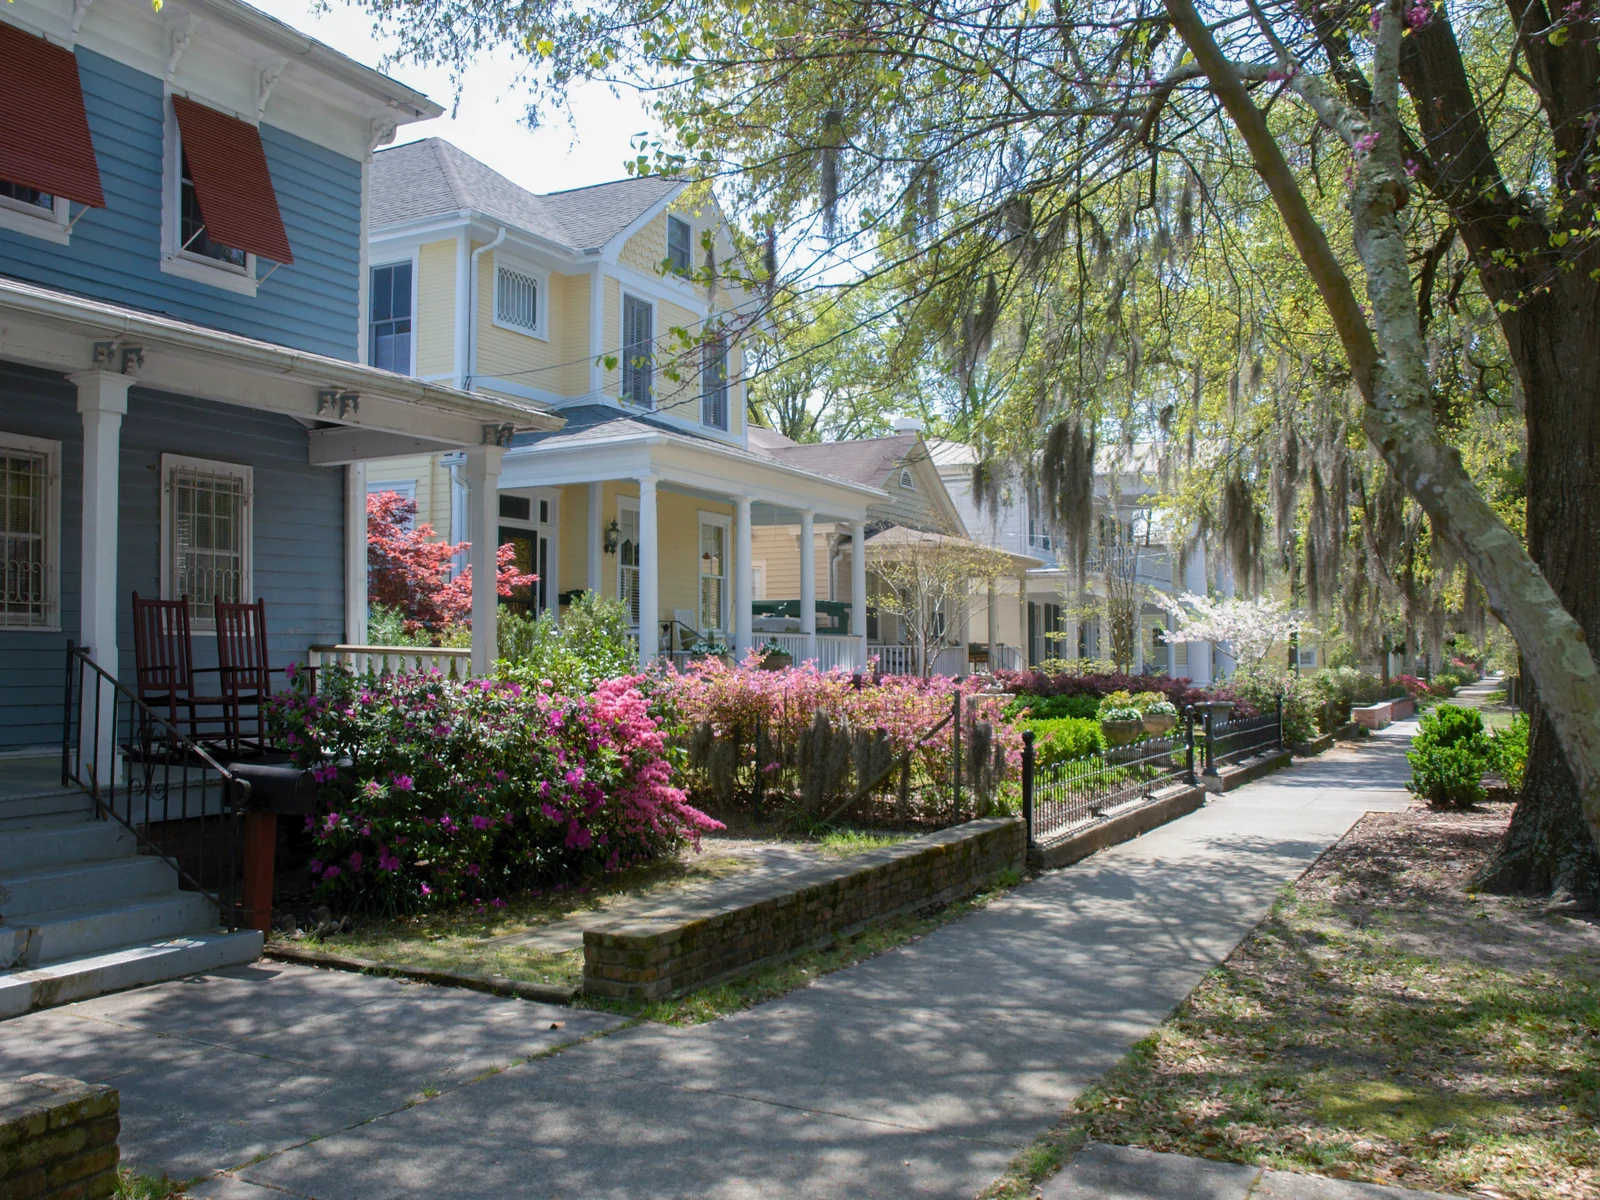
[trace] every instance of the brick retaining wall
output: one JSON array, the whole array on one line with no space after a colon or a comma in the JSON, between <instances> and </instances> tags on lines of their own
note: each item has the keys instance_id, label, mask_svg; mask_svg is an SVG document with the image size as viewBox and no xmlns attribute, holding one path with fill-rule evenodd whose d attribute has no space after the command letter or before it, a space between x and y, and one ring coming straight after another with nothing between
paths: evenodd
<instances>
[{"instance_id":1,"label":"brick retaining wall","mask_svg":"<svg viewBox=\"0 0 1600 1200\"><path fill-rule=\"evenodd\" d=\"M584 931L584 990L593 995L652 1000L712 981L767 960L776 959L908 911L961 899L992 883L1003 871L1023 869L1026 836L1020 820L991 819L971 822L832 863L820 864L756 883L715 905L688 903L680 909L655 916L594 926Z\"/></svg>"},{"instance_id":2,"label":"brick retaining wall","mask_svg":"<svg viewBox=\"0 0 1600 1200\"><path fill-rule=\"evenodd\" d=\"M120 1100L117 1089L50 1075L36 1074L0 1084L0 1196L8 1200L104 1200L114 1193L119 1160Z\"/></svg>"}]
</instances>

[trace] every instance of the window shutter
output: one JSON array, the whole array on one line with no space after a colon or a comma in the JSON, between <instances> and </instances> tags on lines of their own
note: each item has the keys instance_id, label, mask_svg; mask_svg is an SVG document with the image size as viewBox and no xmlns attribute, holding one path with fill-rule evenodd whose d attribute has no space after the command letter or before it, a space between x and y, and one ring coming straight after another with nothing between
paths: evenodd
<instances>
[{"instance_id":1,"label":"window shutter","mask_svg":"<svg viewBox=\"0 0 1600 1200\"><path fill-rule=\"evenodd\" d=\"M211 241L289 265L294 261L274 191L258 128L182 97L174 95L173 102L194 187Z\"/></svg>"},{"instance_id":2,"label":"window shutter","mask_svg":"<svg viewBox=\"0 0 1600 1200\"><path fill-rule=\"evenodd\" d=\"M6 81L0 92L0 179L93 207L106 206L89 129L75 54L0 22L0 78Z\"/></svg>"}]
</instances>

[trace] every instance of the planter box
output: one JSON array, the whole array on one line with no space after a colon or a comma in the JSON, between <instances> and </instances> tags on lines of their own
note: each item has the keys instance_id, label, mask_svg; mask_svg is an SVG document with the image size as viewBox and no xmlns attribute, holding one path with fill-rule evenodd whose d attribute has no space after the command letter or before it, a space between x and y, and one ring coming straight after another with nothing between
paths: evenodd
<instances>
[{"instance_id":1,"label":"planter box","mask_svg":"<svg viewBox=\"0 0 1600 1200\"><path fill-rule=\"evenodd\" d=\"M1369 730L1377 730L1387 727L1393 721L1393 702L1386 701L1362 707L1353 707L1351 713L1354 723Z\"/></svg>"},{"instance_id":2,"label":"planter box","mask_svg":"<svg viewBox=\"0 0 1600 1200\"><path fill-rule=\"evenodd\" d=\"M1410 697L1403 699L1398 699L1390 702L1392 719L1396 720L1407 719L1415 715L1415 703Z\"/></svg>"}]
</instances>

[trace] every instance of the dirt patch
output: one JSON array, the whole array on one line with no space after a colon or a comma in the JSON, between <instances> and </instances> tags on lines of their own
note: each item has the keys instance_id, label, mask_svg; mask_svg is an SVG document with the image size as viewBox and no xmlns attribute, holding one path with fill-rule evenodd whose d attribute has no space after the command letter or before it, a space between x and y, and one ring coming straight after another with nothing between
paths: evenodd
<instances>
[{"instance_id":1,"label":"dirt patch","mask_svg":"<svg viewBox=\"0 0 1600 1200\"><path fill-rule=\"evenodd\" d=\"M1542 902L1471 895L1465 886L1506 828L1508 805L1460 813L1370 813L1307 873L1232 956L1107 1078L1082 1097L1054 1140L1086 1138L1412 1187L1508 1198L1600 1197L1600 924L1544 912Z\"/></svg>"}]
</instances>

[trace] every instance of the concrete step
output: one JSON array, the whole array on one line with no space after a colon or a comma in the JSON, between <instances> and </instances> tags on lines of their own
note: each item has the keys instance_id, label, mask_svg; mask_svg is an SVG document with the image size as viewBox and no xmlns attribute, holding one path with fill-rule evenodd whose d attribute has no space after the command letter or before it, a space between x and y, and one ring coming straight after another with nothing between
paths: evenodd
<instances>
[{"instance_id":1,"label":"concrete step","mask_svg":"<svg viewBox=\"0 0 1600 1200\"><path fill-rule=\"evenodd\" d=\"M74 816L15 829L0 828L0 879L11 873L37 869L62 864L95 862L125 857L136 853L136 840L131 832L116 821L87 820Z\"/></svg>"},{"instance_id":2,"label":"concrete step","mask_svg":"<svg viewBox=\"0 0 1600 1200\"><path fill-rule=\"evenodd\" d=\"M261 954L263 939L261 932L251 930L232 933L208 932L144 942L48 965L0 974L0 1019L124 989L176 979L253 961Z\"/></svg>"},{"instance_id":3,"label":"concrete step","mask_svg":"<svg viewBox=\"0 0 1600 1200\"><path fill-rule=\"evenodd\" d=\"M103 904L82 906L34 914L7 915L0 925L0 967L31 967L104 953L111 949L215 931L220 923L216 907L200 893L172 891L160 896L139 897Z\"/></svg>"},{"instance_id":4,"label":"concrete step","mask_svg":"<svg viewBox=\"0 0 1600 1200\"><path fill-rule=\"evenodd\" d=\"M81 819L92 818L95 811L92 799L82 791L60 789L0 797L0 828L15 828L35 822L62 818Z\"/></svg>"},{"instance_id":5,"label":"concrete step","mask_svg":"<svg viewBox=\"0 0 1600 1200\"><path fill-rule=\"evenodd\" d=\"M175 891L179 882L176 870L163 859L152 855L130 855L115 859L54 864L23 871L10 871L0 874L0 918L9 923L32 923L28 914L44 917L69 907L108 906L126 899L157 896Z\"/></svg>"}]
</instances>

